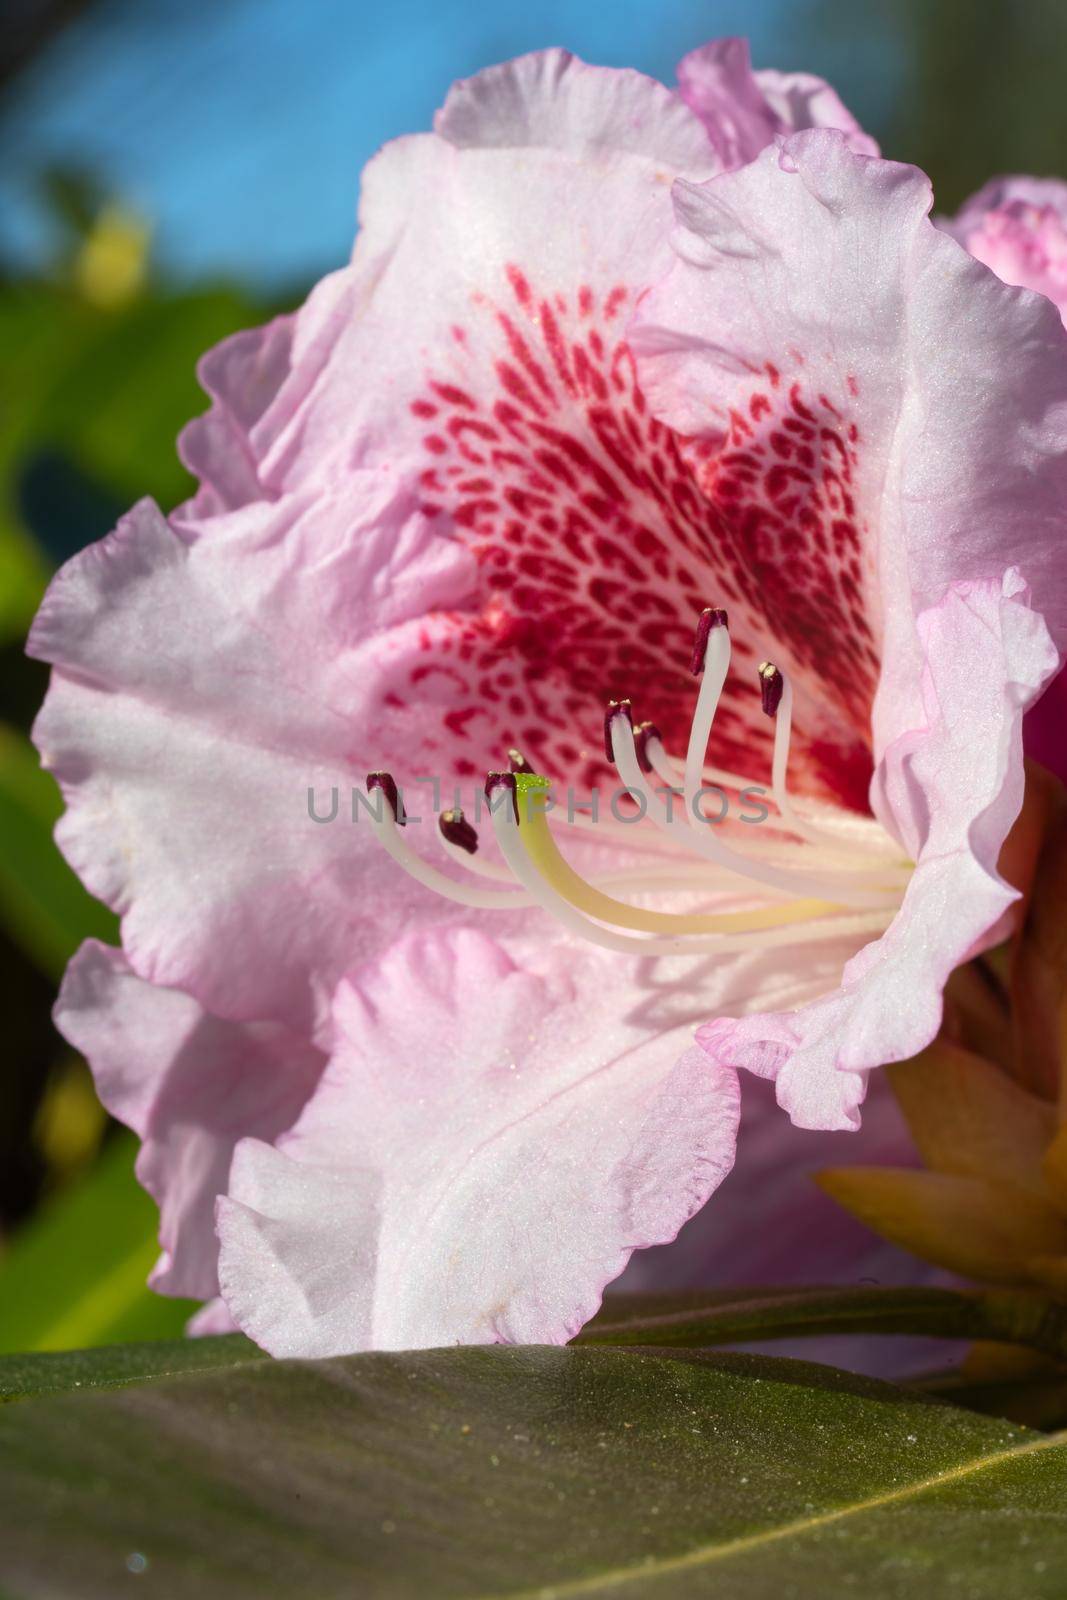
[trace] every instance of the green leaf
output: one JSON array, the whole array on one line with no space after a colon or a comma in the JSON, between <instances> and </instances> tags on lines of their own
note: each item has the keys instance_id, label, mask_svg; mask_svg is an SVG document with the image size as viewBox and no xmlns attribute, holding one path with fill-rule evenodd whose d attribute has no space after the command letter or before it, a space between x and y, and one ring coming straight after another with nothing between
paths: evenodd
<instances>
[{"instance_id":1,"label":"green leaf","mask_svg":"<svg viewBox=\"0 0 1067 1600\"><path fill-rule=\"evenodd\" d=\"M1067 1358L1067 1309L1031 1292L1006 1290L965 1292L909 1287L760 1287L650 1295L608 1295L602 1308L577 1337L578 1343L694 1348L784 1338L836 1334L920 1335L956 1339L987 1339L1022 1344L1060 1359Z\"/></svg>"},{"instance_id":2,"label":"green leaf","mask_svg":"<svg viewBox=\"0 0 1067 1600\"><path fill-rule=\"evenodd\" d=\"M87 1180L63 1192L14 1242L0 1263L0 1351L55 1350L112 1343L128 1339L177 1338L196 1303L169 1299L150 1293L144 1281L159 1253L156 1235L158 1216L155 1204L137 1183L132 1170L138 1142L125 1133L111 1143Z\"/></svg>"},{"instance_id":3,"label":"green leaf","mask_svg":"<svg viewBox=\"0 0 1067 1600\"><path fill-rule=\"evenodd\" d=\"M633 1346L637 1344L694 1348L771 1339L846 1333L926 1334L951 1338L973 1337L973 1298L950 1290L908 1288L808 1286L766 1287L759 1286L709 1291L682 1291L659 1295L609 1294L600 1311L583 1329L576 1342Z\"/></svg>"},{"instance_id":4,"label":"green leaf","mask_svg":"<svg viewBox=\"0 0 1067 1600\"><path fill-rule=\"evenodd\" d=\"M110 1600L137 1573L166 1600L374 1596L378 1600L611 1595L749 1600L811 1600L861 1591L867 1600L914 1600L915 1595L966 1594L969 1600L1059 1600L1067 1557L1067 1448L1063 1442L936 1403L914 1393L804 1363L740 1355L667 1355L599 1348L465 1348L317 1362L255 1361L107 1390L47 1396L0 1409L0 1496L5 1580L21 1600L63 1594Z\"/></svg>"},{"instance_id":5,"label":"green leaf","mask_svg":"<svg viewBox=\"0 0 1067 1600\"><path fill-rule=\"evenodd\" d=\"M11 728L0 725L0 916L14 941L45 971L58 980L71 956L84 938L92 936L117 943L119 925L115 916L91 897L61 856L51 834L63 807L55 781L40 768L37 755L28 739Z\"/></svg>"},{"instance_id":6,"label":"green leaf","mask_svg":"<svg viewBox=\"0 0 1067 1600\"><path fill-rule=\"evenodd\" d=\"M133 1343L90 1349L0 1356L0 1402L35 1398L47 1393L115 1387L182 1372L232 1365L245 1361L270 1359L241 1334L226 1336Z\"/></svg>"}]
</instances>

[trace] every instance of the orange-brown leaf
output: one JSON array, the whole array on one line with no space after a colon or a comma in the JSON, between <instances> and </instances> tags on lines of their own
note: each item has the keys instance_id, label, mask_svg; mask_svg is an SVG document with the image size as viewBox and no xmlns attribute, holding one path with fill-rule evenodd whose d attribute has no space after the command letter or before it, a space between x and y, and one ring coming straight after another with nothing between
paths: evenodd
<instances>
[{"instance_id":1,"label":"orange-brown leaf","mask_svg":"<svg viewBox=\"0 0 1067 1600\"><path fill-rule=\"evenodd\" d=\"M941 1039L913 1059L888 1069L892 1087L925 1164L938 1172L1008 1183L1044 1196L1042 1159L1058 1128L1055 1110L1049 1103L1033 1095L991 1062Z\"/></svg>"},{"instance_id":2,"label":"orange-brown leaf","mask_svg":"<svg viewBox=\"0 0 1067 1600\"><path fill-rule=\"evenodd\" d=\"M976 1280L994 1283L1025 1283L1029 1281L1027 1262L1032 1258L1067 1256L1067 1221L1037 1196L1012 1186L966 1177L897 1168L854 1168L831 1169L816 1175L819 1186L847 1210L879 1234L920 1257Z\"/></svg>"}]
</instances>

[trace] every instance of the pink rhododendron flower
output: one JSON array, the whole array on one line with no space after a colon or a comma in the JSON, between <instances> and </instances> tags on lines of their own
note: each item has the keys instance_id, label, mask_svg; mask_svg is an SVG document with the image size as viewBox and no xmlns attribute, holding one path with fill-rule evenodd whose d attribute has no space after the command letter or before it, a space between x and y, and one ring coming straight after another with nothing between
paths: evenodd
<instances>
[{"instance_id":1,"label":"pink rhododendron flower","mask_svg":"<svg viewBox=\"0 0 1067 1600\"><path fill-rule=\"evenodd\" d=\"M954 219L940 219L941 226L1007 283L1036 290L1050 298L1067 318L1067 185L1059 180L1012 176L992 180L966 202Z\"/></svg>"},{"instance_id":2,"label":"pink rhododendron flower","mask_svg":"<svg viewBox=\"0 0 1067 1600\"><path fill-rule=\"evenodd\" d=\"M471 1340L564 1340L577 1330L635 1249L670 1241L722 1181L734 1157L740 1065L772 1079L795 1123L827 1132L856 1126L869 1068L919 1049L937 1029L945 977L1000 924L1014 897L997 872L998 851L1022 799L1021 716L1056 666L1067 620L1062 511L1067 490L1067 337L1046 300L1005 286L930 223L923 176L888 162L817 79L751 73L744 48L728 41L683 62L680 91L548 51L457 84L430 134L396 141L367 167L353 263L320 284L298 315L224 343L202 367L214 404L181 441L201 488L168 519L147 501L56 577L30 643L56 669L36 737L69 802L59 842L90 888L122 913L123 954L88 945L74 960L57 1011L60 1026L93 1062L106 1103L143 1135L142 1176L163 1207L161 1287L211 1299L200 1329L237 1323L273 1352L304 1355ZM601 793L595 819L567 797ZM217 1195L218 1253L206 1219Z\"/></svg>"}]
</instances>

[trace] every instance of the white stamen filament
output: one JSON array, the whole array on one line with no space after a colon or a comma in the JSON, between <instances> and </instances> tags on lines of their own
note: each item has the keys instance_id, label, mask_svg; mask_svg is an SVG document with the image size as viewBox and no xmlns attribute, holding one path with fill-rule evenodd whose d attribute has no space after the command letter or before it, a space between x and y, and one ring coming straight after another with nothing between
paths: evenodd
<instances>
[{"instance_id":1,"label":"white stamen filament","mask_svg":"<svg viewBox=\"0 0 1067 1600\"><path fill-rule=\"evenodd\" d=\"M668 754L660 738L656 734L645 739L644 748L646 757L662 785L676 789L684 772L684 763L679 762ZM703 770L703 782L740 793L747 789L765 791L765 786L758 784L756 780L713 766L706 766Z\"/></svg>"},{"instance_id":2,"label":"white stamen filament","mask_svg":"<svg viewBox=\"0 0 1067 1600\"><path fill-rule=\"evenodd\" d=\"M514 875L506 867L484 857L480 852L472 854L449 840L438 829L438 842L445 854L456 867L478 877L499 883L509 884L515 889Z\"/></svg>"},{"instance_id":3,"label":"white stamen filament","mask_svg":"<svg viewBox=\"0 0 1067 1600\"><path fill-rule=\"evenodd\" d=\"M797 814L788 791L787 776L792 726L794 695L791 678L779 668L782 681L782 694L775 716L775 731L772 761L772 794L779 813L790 829L801 838L816 846L829 846L848 853L848 846L828 831L811 824Z\"/></svg>"},{"instance_id":4,"label":"white stamen filament","mask_svg":"<svg viewBox=\"0 0 1067 1600\"><path fill-rule=\"evenodd\" d=\"M514 890L493 890L456 882L436 869L408 846L402 836L391 806L383 797L379 802L380 817L367 802L377 839L386 851L408 875L444 898L470 907L491 910L511 909L529 902L526 896L516 894Z\"/></svg>"},{"instance_id":5,"label":"white stamen filament","mask_svg":"<svg viewBox=\"0 0 1067 1600\"><path fill-rule=\"evenodd\" d=\"M705 825L699 810L699 795L704 783L704 762L714 719L729 670L731 647L729 628L723 623L712 627L707 639L703 670L686 753L684 776L685 813L688 824L697 829Z\"/></svg>"},{"instance_id":6,"label":"white stamen filament","mask_svg":"<svg viewBox=\"0 0 1067 1600\"><path fill-rule=\"evenodd\" d=\"M781 852L782 832L803 833L819 854L809 852L805 860L824 861L831 865L844 859L855 862L858 856L866 854L882 858L867 864L870 870L888 870L891 877L901 873L904 882L911 868L903 861L898 847L868 819L857 817L841 818L841 832L820 829L798 817L787 794L789 816L769 817L760 827L761 838L746 841L746 851L756 855L775 855L775 843L763 844L769 833ZM684 763L668 753L659 736L655 733L644 738L644 755L662 787L673 789L681 798ZM704 767L704 783L740 793L753 790L759 800L769 799L780 812L779 797L757 780L712 765ZM789 729L782 743L783 774L788 762L789 735ZM775 759L778 759L779 737L776 727Z\"/></svg>"},{"instance_id":7,"label":"white stamen filament","mask_svg":"<svg viewBox=\"0 0 1067 1600\"><path fill-rule=\"evenodd\" d=\"M886 889L861 887L866 880L852 876L847 878L827 872L816 877L775 867L769 863L739 854L716 838L710 825L701 823L699 833L674 815L646 781L637 759L632 726L627 716L620 714L613 718L610 729L613 759L623 783L635 797L643 799L647 814L658 828L706 859L763 885L807 898L827 899L841 905L874 906L886 904ZM898 900L894 889L887 885L888 893ZM687 794L686 809L690 812L691 804Z\"/></svg>"}]
</instances>

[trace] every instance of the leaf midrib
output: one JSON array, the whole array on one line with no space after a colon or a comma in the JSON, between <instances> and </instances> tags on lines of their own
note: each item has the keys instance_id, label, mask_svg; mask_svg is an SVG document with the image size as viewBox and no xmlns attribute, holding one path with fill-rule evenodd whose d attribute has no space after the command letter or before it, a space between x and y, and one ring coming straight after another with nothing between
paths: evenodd
<instances>
[{"instance_id":1,"label":"leaf midrib","mask_svg":"<svg viewBox=\"0 0 1067 1600\"><path fill-rule=\"evenodd\" d=\"M564 1600L637 1581L690 1570L739 1556L789 1538L801 1536L856 1515L908 1500L963 1480L997 1465L1067 1444L1067 1429L985 1456L933 1476L869 1498L750 1535L745 1535L717 1544L707 1544L675 1556L649 1559L582 1578L542 1583L533 1588L478 1596L475 1600Z\"/></svg>"}]
</instances>

